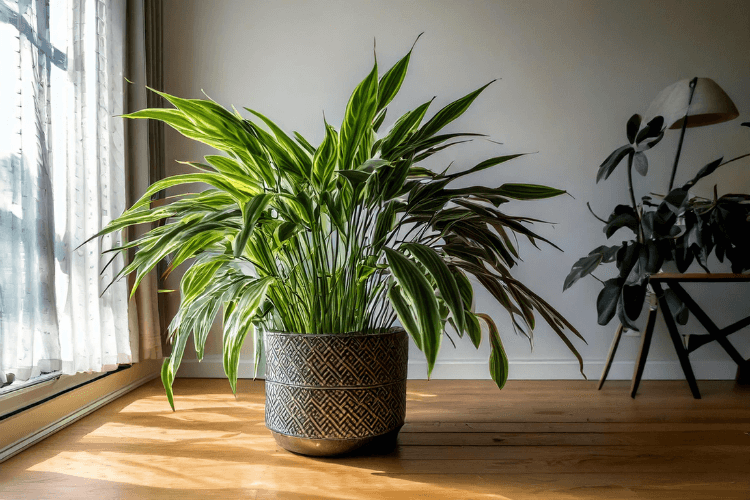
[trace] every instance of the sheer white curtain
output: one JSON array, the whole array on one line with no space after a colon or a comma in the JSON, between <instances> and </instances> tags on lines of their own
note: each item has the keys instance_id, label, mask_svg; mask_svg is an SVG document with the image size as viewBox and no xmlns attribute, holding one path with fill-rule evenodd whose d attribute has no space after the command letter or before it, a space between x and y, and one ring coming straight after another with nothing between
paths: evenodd
<instances>
[{"instance_id":1,"label":"sheer white curtain","mask_svg":"<svg viewBox=\"0 0 750 500\"><path fill-rule=\"evenodd\" d=\"M60 370L66 374L88 371L106 371L133 360L127 314L127 284L122 280L103 292L123 263L119 256L106 268L109 257L101 255L101 249L113 247L119 234L79 246L125 208L124 142L122 119L117 117L123 110L123 81L125 0L0 0L0 383L12 372L17 380L24 380L42 373Z\"/></svg>"}]
</instances>

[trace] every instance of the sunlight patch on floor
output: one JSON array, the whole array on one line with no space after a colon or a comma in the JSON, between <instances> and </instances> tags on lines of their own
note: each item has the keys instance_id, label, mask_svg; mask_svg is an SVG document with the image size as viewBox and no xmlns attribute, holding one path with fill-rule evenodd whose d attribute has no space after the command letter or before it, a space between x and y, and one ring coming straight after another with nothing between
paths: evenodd
<instances>
[{"instance_id":1,"label":"sunlight patch on floor","mask_svg":"<svg viewBox=\"0 0 750 500\"><path fill-rule=\"evenodd\" d=\"M232 394L225 395L221 394L212 394L196 396L188 396L175 394L175 407L178 412L182 410L192 410L209 407L213 409L218 408L240 408L244 410L259 411L264 412L264 404L248 401L246 396L240 395L239 399L235 398ZM121 413L149 413L172 412L165 396L153 396L140 399L129 404L119 412Z\"/></svg>"},{"instance_id":2,"label":"sunlight patch on floor","mask_svg":"<svg viewBox=\"0 0 750 500\"><path fill-rule=\"evenodd\" d=\"M189 411L181 411L177 412L161 415L163 417L176 420L188 422L202 422L209 423L232 422L242 422L247 420L246 418L242 418L220 413Z\"/></svg>"},{"instance_id":3,"label":"sunlight patch on floor","mask_svg":"<svg viewBox=\"0 0 750 500\"><path fill-rule=\"evenodd\" d=\"M417 391L407 391L407 396L406 394L407 401L421 401L425 398L433 398L437 396L434 394L415 392Z\"/></svg>"},{"instance_id":4,"label":"sunlight patch on floor","mask_svg":"<svg viewBox=\"0 0 750 500\"><path fill-rule=\"evenodd\" d=\"M115 482L147 487L186 490L202 490L228 488L258 489L276 493L282 499L285 494L298 496L356 500L383 497L383 492L388 492L388 498L428 498L421 495L429 490L429 498L457 498L466 494L464 490L431 484L428 489L418 482L385 475L382 471L369 468L348 466L344 462L334 465L327 461L323 464L311 459L286 453L232 453L233 460L219 460L182 456L109 452L75 452L65 451L31 467L28 471L64 474L80 478ZM510 499L501 495L479 493L476 498ZM356 493L352 485L358 485Z\"/></svg>"},{"instance_id":5,"label":"sunlight patch on floor","mask_svg":"<svg viewBox=\"0 0 750 500\"><path fill-rule=\"evenodd\" d=\"M202 443L209 443L214 444L219 440L231 439L234 445L235 440L246 440L249 436L239 431L232 432L204 429L199 430L191 429L167 428L134 425L112 422L101 426L80 439L81 443L118 443L125 439L129 443L140 443L152 441L167 443L177 443L189 441L194 444L198 439ZM264 430L264 440L272 443L273 439L269 432Z\"/></svg>"}]
</instances>

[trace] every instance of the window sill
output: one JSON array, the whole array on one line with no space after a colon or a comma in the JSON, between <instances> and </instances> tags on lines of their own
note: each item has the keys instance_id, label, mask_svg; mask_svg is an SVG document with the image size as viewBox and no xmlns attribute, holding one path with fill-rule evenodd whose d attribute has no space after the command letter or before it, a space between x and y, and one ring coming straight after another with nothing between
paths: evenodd
<instances>
[{"instance_id":1,"label":"window sill","mask_svg":"<svg viewBox=\"0 0 750 500\"><path fill-rule=\"evenodd\" d=\"M74 375L61 375L58 371L29 381L16 389L4 392L0 396L0 421L17 413L25 408L53 398L58 395L71 390L80 385L91 381L103 375L102 373L81 373ZM46 380L38 380L43 377L50 377Z\"/></svg>"}]
</instances>

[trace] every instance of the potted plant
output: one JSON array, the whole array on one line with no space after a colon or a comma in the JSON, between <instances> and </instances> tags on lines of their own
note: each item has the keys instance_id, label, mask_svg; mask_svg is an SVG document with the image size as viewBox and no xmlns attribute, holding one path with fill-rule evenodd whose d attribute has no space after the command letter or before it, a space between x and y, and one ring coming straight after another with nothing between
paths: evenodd
<instances>
[{"instance_id":1,"label":"potted plant","mask_svg":"<svg viewBox=\"0 0 750 500\"><path fill-rule=\"evenodd\" d=\"M651 194L644 195L638 204L633 185L633 170L643 176L647 175L649 164L645 152L659 143L664 136L665 122L662 116L657 116L645 123L637 113L629 119L626 128L627 143L610 154L598 168L597 181L606 180L626 157L630 205L617 205L606 220L596 215L587 204L592 214L604 224L603 230L607 238L614 236L621 229L628 229L632 234L620 244L599 246L574 264L563 285L565 291L581 278L592 273L601 265L616 262L618 275L602 282L603 287L597 298L598 324L607 325L615 315L626 329L639 330L635 322L639 317L649 290L648 285L649 276L660 271L666 263L683 274L694 261L708 273L707 260L713 251L720 262L728 259L733 273L741 273L750 269L750 194L726 194L719 197L715 185L712 199L690 195L690 190L700 181L715 172L717 168L750 155L745 154L727 161L720 158L711 162L697 172L693 178L672 190L681 147L680 142L666 195ZM671 314L678 324L686 324L689 316L688 308L670 288L664 291ZM684 135L686 115L682 125ZM691 88L695 87L695 78L691 83Z\"/></svg>"},{"instance_id":2,"label":"potted plant","mask_svg":"<svg viewBox=\"0 0 750 500\"><path fill-rule=\"evenodd\" d=\"M379 437L392 439L404 421L407 334L425 355L429 377L444 338L452 341L445 324L478 348L482 338L481 321L488 326L491 351L488 370L500 389L508 377L508 363L498 329L489 315L473 311L471 276L499 301L515 330L531 338L538 313L582 362L564 330L580 335L564 317L509 272L518 262L517 236L553 245L528 227L537 220L503 213L499 208L511 200L533 200L561 195L564 191L540 185L510 184L451 188L453 181L521 156L516 154L493 157L462 171L433 172L419 164L440 151L481 134L440 132L444 127L463 114L488 84L453 102L425 120L431 100L404 114L382 133L387 107L399 90L407 72L411 51L379 77L377 64L352 93L339 129L324 121L325 137L316 148L298 133L288 135L262 114L246 108L252 120L211 100L181 98L159 92L174 108L140 110L126 117L162 121L190 139L212 146L224 154L205 156L205 162L188 162L196 171L156 181L137 202L98 234L107 234L138 223L166 222L134 240L109 251L120 253L135 247L134 257L115 279L135 273L135 286L161 259L169 259L168 272L184 264L187 268L180 281L181 305L169 328L173 351L164 361L161 376L170 405L174 408L172 384L190 335L201 360L206 339L214 317L223 309L224 368L233 392L236 387L240 348L249 334L255 344L256 370L264 338L267 358L266 387L266 423L282 446L297 452L326 455L347 452ZM170 197L164 206L153 207L150 198L165 189L184 183L208 184L208 190Z\"/></svg>"}]
</instances>

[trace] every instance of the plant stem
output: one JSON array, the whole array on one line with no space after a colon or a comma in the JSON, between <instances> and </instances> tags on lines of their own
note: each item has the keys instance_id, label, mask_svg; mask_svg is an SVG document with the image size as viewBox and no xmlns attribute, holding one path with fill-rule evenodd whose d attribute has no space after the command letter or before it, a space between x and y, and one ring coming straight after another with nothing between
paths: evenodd
<instances>
[{"instance_id":1,"label":"plant stem","mask_svg":"<svg viewBox=\"0 0 750 500\"><path fill-rule=\"evenodd\" d=\"M680 137L672 170L669 184L668 193L672 190L683 143L684 138L687 125L687 121L689 112L689 108L692 101L698 77L695 77L689 82L690 92L688 103L683 120Z\"/></svg>"},{"instance_id":2,"label":"plant stem","mask_svg":"<svg viewBox=\"0 0 750 500\"><path fill-rule=\"evenodd\" d=\"M636 215L638 222L638 239L639 243L644 243L644 234L642 226L642 220L641 213L638 207L634 193L632 174L633 162L634 157L635 153L631 152L628 157L628 181L629 193L631 200L632 207Z\"/></svg>"},{"instance_id":3,"label":"plant stem","mask_svg":"<svg viewBox=\"0 0 750 500\"><path fill-rule=\"evenodd\" d=\"M628 181L629 193L632 207L636 213L638 212L637 208L637 204L634 193L632 174L633 162L635 152L631 152L628 157ZM640 216L639 219L640 222Z\"/></svg>"}]
</instances>

